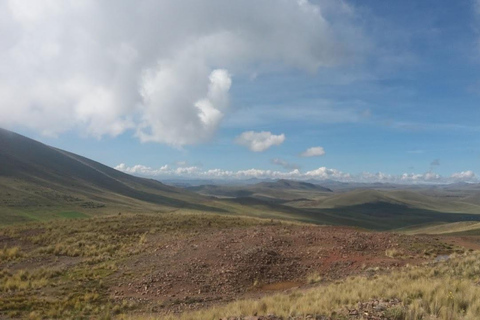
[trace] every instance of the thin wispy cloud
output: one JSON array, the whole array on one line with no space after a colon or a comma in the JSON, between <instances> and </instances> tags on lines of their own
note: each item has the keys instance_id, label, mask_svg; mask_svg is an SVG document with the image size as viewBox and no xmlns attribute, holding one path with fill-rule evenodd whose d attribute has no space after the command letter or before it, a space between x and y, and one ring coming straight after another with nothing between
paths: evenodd
<instances>
[{"instance_id":1,"label":"thin wispy cloud","mask_svg":"<svg viewBox=\"0 0 480 320\"><path fill-rule=\"evenodd\" d=\"M299 165L295 164L296 163L291 163L282 159L278 158L275 158L271 160L271 162L272 164L280 166L284 168L284 169L291 170L298 169L300 168Z\"/></svg>"},{"instance_id":2,"label":"thin wispy cloud","mask_svg":"<svg viewBox=\"0 0 480 320\"><path fill-rule=\"evenodd\" d=\"M356 123L368 120L369 116L365 116L365 112L371 113L371 111L367 111L363 105L352 107L353 102L348 106L331 101L325 100L315 100L308 104L304 104L297 102L285 105L258 105L246 107L232 111L232 117L225 120L225 126L235 128L241 128L245 126L263 126L270 123L287 121L291 123L304 123L326 124L349 123Z\"/></svg>"}]
</instances>

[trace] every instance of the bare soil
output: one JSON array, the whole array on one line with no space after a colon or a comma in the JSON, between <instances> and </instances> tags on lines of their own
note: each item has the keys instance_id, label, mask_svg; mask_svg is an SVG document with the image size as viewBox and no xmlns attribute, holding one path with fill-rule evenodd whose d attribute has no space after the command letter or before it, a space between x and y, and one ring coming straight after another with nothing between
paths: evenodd
<instances>
[{"instance_id":1,"label":"bare soil","mask_svg":"<svg viewBox=\"0 0 480 320\"><path fill-rule=\"evenodd\" d=\"M348 227L327 227L284 225L267 225L254 227L223 230L195 230L188 234L167 237L161 234L151 235L147 238L148 248L144 253L119 265L119 270L108 279L111 284L110 292L113 299L122 300L126 299L134 300L151 312L179 312L205 307L215 303L232 301L240 298L257 297L274 292L309 286L307 277L314 274L316 279L326 282L362 273L369 275L410 264L415 264L431 260L437 255L450 253L456 249L445 243L442 238L430 236L408 236L399 234L362 232ZM387 250L392 250L395 254L393 258L386 255Z\"/></svg>"}]
</instances>

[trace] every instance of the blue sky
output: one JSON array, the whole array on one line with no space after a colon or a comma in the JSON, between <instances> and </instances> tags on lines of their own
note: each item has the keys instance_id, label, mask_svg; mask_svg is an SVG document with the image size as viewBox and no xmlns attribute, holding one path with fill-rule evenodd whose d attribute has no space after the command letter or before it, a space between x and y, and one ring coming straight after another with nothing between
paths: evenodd
<instances>
[{"instance_id":1,"label":"blue sky","mask_svg":"<svg viewBox=\"0 0 480 320\"><path fill-rule=\"evenodd\" d=\"M477 181L475 174L480 172L480 6L474 1L409 1L248 1L231 5L206 0L175 5L134 3L118 9L118 16L110 14L112 6L97 4L80 8L63 5L35 9L9 1L4 11L7 19L0 28L15 30L21 35L17 41L0 32L4 58L10 66L0 70L1 126L131 173L156 177L245 178L251 177L405 182L438 182ZM130 20L148 21L132 35L111 30ZM85 38L68 32L58 35L55 28L71 24L84 30ZM102 31L100 37L86 26L86 17L93 12L99 20L93 23ZM307 158L300 155L313 146L325 150ZM162 14L179 18L161 20ZM27 49L40 55L21 54ZM38 31L43 38L32 40Z\"/></svg>"}]
</instances>

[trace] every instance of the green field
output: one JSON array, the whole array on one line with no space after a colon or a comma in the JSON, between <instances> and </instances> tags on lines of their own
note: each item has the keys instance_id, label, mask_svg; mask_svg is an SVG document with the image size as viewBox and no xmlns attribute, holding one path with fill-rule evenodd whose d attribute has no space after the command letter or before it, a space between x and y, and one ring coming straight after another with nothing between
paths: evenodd
<instances>
[{"instance_id":1,"label":"green field","mask_svg":"<svg viewBox=\"0 0 480 320\"><path fill-rule=\"evenodd\" d=\"M60 218L69 219L81 219L88 218L89 216L83 213L74 211L68 211L66 212L61 212L56 215L60 217Z\"/></svg>"}]
</instances>

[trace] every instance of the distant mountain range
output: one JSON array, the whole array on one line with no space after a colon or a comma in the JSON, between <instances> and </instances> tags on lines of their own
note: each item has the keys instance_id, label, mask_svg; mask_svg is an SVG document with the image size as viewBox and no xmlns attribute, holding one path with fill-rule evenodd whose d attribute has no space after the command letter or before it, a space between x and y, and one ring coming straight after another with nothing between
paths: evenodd
<instances>
[{"instance_id":1,"label":"distant mountain range","mask_svg":"<svg viewBox=\"0 0 480 320\"><path fill-rule=\"evenodd\" d=\"M375 184L355 184L331 181L302 181L282 180L274 181L248 180L249 184L233 185L209 185L189 186L183 188L167 185L155 180L132 176L76 154L55 148L0 128L0 225L57 218L88 217L101 214L174 212L183 210L246 215L267 218L278 218L324 224L347 225L383 230L437 222L480 221L480 185L462 184L439 186L406 186Z\"/></svg>"},{"instance_id":2,"label":"distant mountain range","mask_svg":"<svg viewBox=\"0 0 480 320\"><path fill-rule=\"evenodd\" d=\"M330 189L316 184L305 182L299 181L282 179L274 182L261 182L255 185L256 187L261 188L267 188L281 190L307 190L321 192L334 192Z\"/></svg>"}]
</instances>

